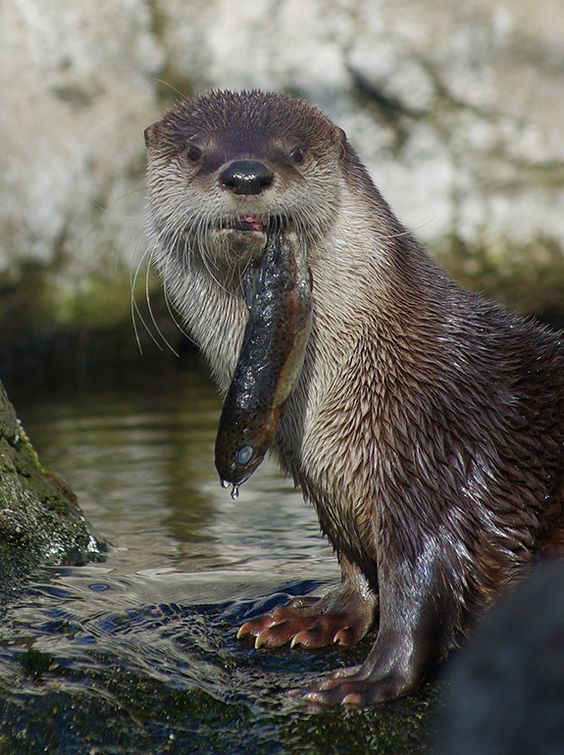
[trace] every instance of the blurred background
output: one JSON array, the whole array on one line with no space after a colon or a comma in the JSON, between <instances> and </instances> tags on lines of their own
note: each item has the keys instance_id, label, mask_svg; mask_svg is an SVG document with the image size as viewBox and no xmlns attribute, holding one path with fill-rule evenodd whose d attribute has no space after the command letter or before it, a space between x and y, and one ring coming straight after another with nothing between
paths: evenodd
<instances>
[{"instance_id":1,"label":"blurred background","mask_svg":"<svg viewBox=\"0 0 564 755\"><path fill-rule=\"evenodd\" d=\"M5 0L0 5L0 144L0 357L4 377L71 358L73 368L88 365L90 358L127 360L137 350L129 313L132 272L144 260L144 128L182 97L211 87L264 88L306 96L344 128L380 189L405 224L465 286L485 291L514 309L559 324L564 311L564 147L564 8L560 0L515 0L431 0L284 0L121 0ZM151 296L156 319L165 332L173 327L158 294ZM145 273L142 268L136 290L146 321ZM156 351L145 333L146 351ZM149 273L148 288L159 287Z\"/></svg>"}]
</instances>

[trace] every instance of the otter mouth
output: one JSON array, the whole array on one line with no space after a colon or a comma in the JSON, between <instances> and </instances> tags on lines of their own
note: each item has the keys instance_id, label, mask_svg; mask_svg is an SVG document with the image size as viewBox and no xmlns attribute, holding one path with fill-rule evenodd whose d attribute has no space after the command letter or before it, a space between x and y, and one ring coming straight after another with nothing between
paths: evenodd
<instances>
[{"instance_id":1,"label":"otter mouth","mask_svg":"<svg viewBox=\"0 0 564 755\"><path fill-rule=\"evenodd\" d=\"M252 214L248 214L224 221L221 226L222 229L232 230L242 232L253 232L268 233L268 222L256 215Z\"/></svg>"},{"instance_id":2,"label":"otter mouth","mask_svg":"<svg viewBox=\"0 0 564 755\"><path fill-rule=\"evenodd\" d=\"M234 253L244 262L250 256L255 257L260 256L266 245L273 221L267 217L254 214L245 214L236 217L223 220L219 223L218 232L219 236L230 251Z\"/></svg>"},{"instance_id":3,"label":"otter mouth","mask_svg":"<svg viewBox=\"0 0 564 755\"><path fill-rule=\"evenodd\" d=\"M270 234L284 227L287 222L281 216L256 215L251 213L220 220L217 227L217 233L222 242L230 252L234 253L244 262L250 254L253 258L258 258L263 252Z\"/></svg>"}]
</instances>

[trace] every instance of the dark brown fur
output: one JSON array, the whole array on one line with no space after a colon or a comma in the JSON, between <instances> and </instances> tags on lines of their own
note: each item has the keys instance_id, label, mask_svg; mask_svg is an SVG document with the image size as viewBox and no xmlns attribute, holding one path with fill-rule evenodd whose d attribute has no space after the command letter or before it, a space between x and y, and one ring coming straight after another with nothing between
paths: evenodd
<instances>
[{"instance_id":1,"label":"dark brown fur","mask_svg":"<svg viewBox=\"0 0 564 755\"><path fill-rule=\"evenodd\" d=\"M351 643L363 636L379 613L379 632L373 648L362 667L332 677L324 686L305 692L306 699L322 703L366 703L392 698L416 688L431 665L441 659L467 629L470 617L502 590L522 578L536 555L564 547L562 460L563 443L564 361L562 343L557 334L507 313L498 306L459 288L399 224L341 131L309 104L276 94L216 92L183 104L146 132L150 157L151 233L164 280L206 356L222 389L226 390L234 369L246 319L240 287L241 256L220 240L219 220L251 213L261 217L284 216L292 220L303 243L315 283L313 327L301 379L286 408L276 445L280 461L316 507L322 528L337 552L343 575L342 585L320 601L298 600L287 608L245 624L239 633L256 635L256 645ZM275 174L274 184L255 196L234 196L218 179L225 164L248 157L263 161ZM200 144L203 156L197 167L185 160L186 146ZM288 157L295 145L302 148L307 160L297 167Z\"/></svg>"}]
</instances>

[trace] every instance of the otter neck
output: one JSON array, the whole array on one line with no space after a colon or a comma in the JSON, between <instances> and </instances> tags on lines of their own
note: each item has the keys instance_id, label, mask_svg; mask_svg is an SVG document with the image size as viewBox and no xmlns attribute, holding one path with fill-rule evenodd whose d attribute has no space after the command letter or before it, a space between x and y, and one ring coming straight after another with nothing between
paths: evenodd
<instances>
[{"instance_id":1,"label":"otter neck","mask_svg":"<svg viewBox=\"0 0 564 755\"><path fill-rule=\"evenodd\" d=\"M324 327L319 329L324 337L337 342L350 341L351 333L358 333L364 325L372 328L377 321L386 321L392 305L398 300L415 299L415 292L411 290L410 276L405 276L401 266L406 264L404 239L409 238L405 230L388 210L383 201L377 212L371 202L353 195L350 189L343 192L340 207L330 234L308 257L313 276L313 292L316 316L323 321Z\"/></svg>"}]
</instances>

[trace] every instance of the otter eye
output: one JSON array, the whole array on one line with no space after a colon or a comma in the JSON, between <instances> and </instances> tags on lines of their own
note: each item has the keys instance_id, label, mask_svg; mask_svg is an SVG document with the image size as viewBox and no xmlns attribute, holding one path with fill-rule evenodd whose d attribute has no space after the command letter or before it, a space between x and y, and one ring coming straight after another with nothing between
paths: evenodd
<instances>
[{"instance_id":1,"label":"otter eye","mask_svg":"<svg viewBox=\"0 0 564 755\"><path fill-rule=\"evenodd\" d=\"M202 154L202 150L198 147L194 145L192 145L188 148L187 153L188 159L192 162L197 162L201 158Z\"/></svg>"},{"instance_id":2,"label":"otter eye","mask_svg":"<svg viewBox=\"0 0 564 755\"><path fill-rule=\"evenodd\" d=\"M290 155L291 159L297 164L302 164L305 158L303 150L299 147L295 147L291 150Z\"/></svg>"}]
</instances>

